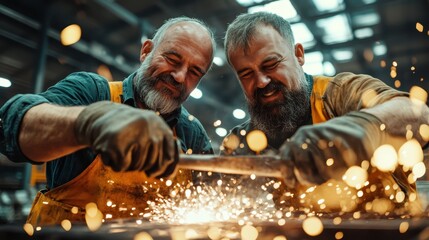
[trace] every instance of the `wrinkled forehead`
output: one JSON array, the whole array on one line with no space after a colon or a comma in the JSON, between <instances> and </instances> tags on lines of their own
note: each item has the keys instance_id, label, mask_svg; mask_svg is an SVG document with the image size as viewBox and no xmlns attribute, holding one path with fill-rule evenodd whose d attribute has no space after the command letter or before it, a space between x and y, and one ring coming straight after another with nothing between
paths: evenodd
<instances>
[{"instance_id":1,"label":"wrinkled forehead","mask_svg":"<svg viewBox=\"0 0 429 240\"><path fill-rule=\"evenodd\" d=\"M176 52L181 55L185 58L191 58L190 62L195 62L195 64L200 66L207 70L209 67L212 59L213 49L210 32L204 27L198 23L189 21L174 24L167 29L163 37L158 46L160 51L172 51Z\"/></svg>"},{"instance_id":2,"label":"wrinkled forehead","mask_svg":"<svg viewBox=\"0 0 429 240\"><path fill-rule=\"evenodd\" d=\"M181 37L191 38L196 40L201 41L207 42L211 44L211 37L209 31L199 23L190 21L182 21L184 22L179 22L172 25L167 29L165 33L163 38L166 39Z\"/></svg>"}]
</instances>

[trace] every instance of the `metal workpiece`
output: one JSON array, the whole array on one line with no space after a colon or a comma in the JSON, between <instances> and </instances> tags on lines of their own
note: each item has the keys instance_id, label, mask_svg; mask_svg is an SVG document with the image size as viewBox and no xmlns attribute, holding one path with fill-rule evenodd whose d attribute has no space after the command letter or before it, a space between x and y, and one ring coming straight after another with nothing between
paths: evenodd
<instances>
[{"instance_id":1,"label":"metal workpiece","mask_svg":"<svg viewBox=\"0 0 429 240\"><path fill-rule=\"evenodd\" d=\"M207 171L231 174L252 175L264 177L285 178L293 170L287 165L287 161L282 159L278 156L259 155L255 156L226 156L204 155L191 155L181 154L180 159L178 163L177 168L201 171Z\"/></svg>"}]
</instances>

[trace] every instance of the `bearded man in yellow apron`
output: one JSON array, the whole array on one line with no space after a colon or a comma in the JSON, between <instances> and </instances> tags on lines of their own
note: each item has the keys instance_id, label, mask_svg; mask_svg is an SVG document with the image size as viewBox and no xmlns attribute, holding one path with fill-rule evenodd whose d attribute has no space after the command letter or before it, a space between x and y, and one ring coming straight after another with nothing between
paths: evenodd
<instances>
[{"instance_id":1,"label":"bearded man in yellow apron","mask_svg":"<svg viewBox=\"0 0 429 240\"><path fill-rule=\"evenodd\" d=\"M111 219L136 216L140 216L148 206L148 202L167 195L168 191L165 181L159 181L174 172L180 150L184 152L191 151L199 154L214 153L207 134L200 122L189 114L182 104L210 67L214 56L215 44L212 31L200 20L184 17L169 19L156 33L153 39L146 40L142 45L140 56L141 67L120 83L110 83L101 76L93 73L81 72L71 74L41 94L18 95L10 99L0 110L1 127L1 152L14 162L47 163L47 189L38 193L27 221L34 226L59 223L63 220L84 221L86 204L95 203L103 215ZM190 173L178 173L172 184L190 181ZM177 148L176 137L181 144Z\"/></svg>"},{"instance_id":2,"label":"bearded man in yellow apron","mask_svg":"<svg viewBox=\"0 0 429 240\"><path fill-rule=\"evenodd\" d=\"M412 136L423 148L429 141L419 133L420 126L429 124L429 108L424 104L414 106L407 93L398 91L388 86L380 80L367 75L358 75L351 73L340 73L333 77L314 76L304 73L302 66L305 62L303 45L294 42L294 37L289 22L277 15L264 12L240 15L229 25L225 38L225 50L228 61L234 70L246 97L251 118L242 124L232 129L231 134L225 138L225 154L239 155L256 153L247 146L246 134L255 129L262 130L268 139L268 147L261 154L273 152L282 156L290 172L284 176L284 180L289 189L296 189L302 186L318 186L331 180L342 181L345 172L352 166L365 168L371 174L368 178L369 185L361 189L362 193L349 201L368 201L365 197L394 199L395 204L407 204L402 195L414 200L417 196L414 181L410 176L411 170L398 166L394 171L380 171L369 163L374 152L380 145L389 144L397 149ZM232 136L238 137L244 147L234 148L229 147L228 142ZM371 182L380 183L377 188L371 188ZM313 202L313 205L327 205ZM321 197L316 200L325 199Z\"/></svg>"}]
</instances>

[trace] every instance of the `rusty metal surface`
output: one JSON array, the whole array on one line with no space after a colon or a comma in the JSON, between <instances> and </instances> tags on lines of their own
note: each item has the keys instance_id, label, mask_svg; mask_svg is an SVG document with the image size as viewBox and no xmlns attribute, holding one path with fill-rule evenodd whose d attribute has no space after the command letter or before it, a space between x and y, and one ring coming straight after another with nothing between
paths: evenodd
<instances>
[{"instance_id":1,"label":"rusty metal surface","mask_svg":"<svg viewBox=\"0 0 429 240\"><path fill-rule=\"evenodd\" d=\"M67 232L59 226L51 227L45 227L35 233L31 238L22 230L22 226L12 225L0 225L0 239L73 239L119 239L123 240L130 239L135 240L137 235L144 232L150 236L154 240L212 239L209 235L209 230L217 229L220 238L229 239L242 239L241 232L242 226L235 223L212 223L181 225L174 225L145 222L138 224L134 221L128 220L123 220L103 224L99 230L92 232L83 224L73 226L71 230ZM277 223L269 222L256 223L253 225L258 231L257 240L271 240L278 236L282 236L289 240L320 239L336 239L336 234L341 233L343 240L350 239L354 240L389 239L413 239L418 240L429 239L429 219L384 219L362 220L344 220L339 224L335 225L331 219L322 219L324 229L322 233L314 237L307 235L303 229L301 220L287 220L285 224L280 227ZM402 223L407 223L409 227L404 233L400 233L399 228ZM151 238L140 238L145 240Z\"/></svg>"}]
</instances>

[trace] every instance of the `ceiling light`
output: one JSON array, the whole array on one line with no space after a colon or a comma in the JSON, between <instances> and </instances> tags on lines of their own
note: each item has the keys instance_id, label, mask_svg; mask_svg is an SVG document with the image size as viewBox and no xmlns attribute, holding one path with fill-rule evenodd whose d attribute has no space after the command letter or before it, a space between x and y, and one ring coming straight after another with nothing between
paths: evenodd
<instances>
[{"instance_id":1,"label":"ceiling light","mask_svg":"<svg viewBox=\"0 0 429 240\"><path fill-rule=\"evenodd\" d=\"M217 57L217 56L213 58L213 63L218 66L222 66L224 65L224 61L221 57Z\"/></svg>"},{"instance_id":2,"label":"ceiling light","mask_svg":"<svg viewBox=\"0 0 429 240\"><path fill-rule=\"evenodd\" d=\"M200 99L203 95L202 91L200 89L196 88L191 92L190 96L196 99Z\"/></svg>"},{"instance_id":3,"label":"ceiling light","mask_svg":"<svg viewBox=\"0 0 429 240\"><path fill-rule=\"evenodd\" d=\"M367 27L367 28L356 29L354 32L355 37L359 39L361 39L371 37L374 35L374 32L372 28Z\"/></svg>"},{"instance_id":4,"label":"ceiling light","mask_svg":"<svg viewBox=\"0 0 429 240\"><path fill-rule=\"evenodd\" d=\"M7 88L11 86L11 81L8 79L1 77L0 78L0 87L4 87Z\"/></svg>"},{"instance_id":5,"label":"ceiling light","mask_svg":"<svg viewBox=\"0 0 429 240\"><path fill-rule=\"evenodd\" d=\"M217 135L220 135L218 136L222 137L226 136L227 132L228 131L224 128L220 127L217 127L215 131Z\"/></svg>"},{"instance_id":6,"label":"ceiling light","mask_svg":"<svg viewBox=\"0 0 429 240\"><path fill-rule=\"evenodd\" d=\"M376 43L373 47L373 49L374 55L378 56L385 55L387 52L387 48L385 44L383 43L377 42L379 43Z\"/></svg>"},{"instance_id":7,"label":"ceiling light","mask_svg":"<svg viewBox=\"0 0 429 240\"><path fill-rule=\"evenodd\" d=\"M332 17L317 20L316 22L317 26L324 29L325 34L321 40L326 44L332 44L344 42L351 40L353 38L350 26L348 22L347 18L345 14L339 14Z\"/></svg>"},{"instance_id":8,"label":"ceiling light","mask_svg":"<svg viewBox=\"0 0 429 240\"><path fill-rule=\"evenodd\" d=\"M81 30L80 26L76 24L72 24L63 29L60 34L61 43L66 46L71 45L79 41L81 37Z\"/></svg>"},{"instance_id":9,"label":"ceiling light","mask_svg":"<svg viewBox=\"0 0 429 240\"><path fill-rule=\"evenodd\" d=\"M371 26L378 24L380 21L380 17L378 13L374 10L372 9L367 11L358 13L353 15L352 20L354 24L356 27Z\"/></svg>"},{"instance_id":10,"label":"ceiling light","mask_svg":"<svg viewBox=\"0 0 429 240\"><path fill-rule=\"evenodd\" d=\"M277 1L274 1L269 3L262 6L249 7L248 11L249 13L265 11L266 12L270 12L278 15L290 21L298 21L300 18L292 4L291 5L290 0L281 0Z\"/></svg>"},{"instance_id":11,"label":"ceiling light","mask_svg":"<svg viewBox=\"0 0 429 240\"><path fill-rule=\"evenodd\" d=\"M344 5L343 0L313 0L313 2L319 12L334 11L342 10L344 9Z\"/></svg>"},{"instance_id":12,"label":"ceiling light","mask_svg":"<svg viewBox=\"0 0 429 240\"><path fill-rule=\"evenodd\" d=\"M324 73L323 66L322 62L314 62L310 63L305 63L303 66L304 71L308 74L313 75L322 75Z\"/></svg>"},{"instance_id":13,"label":"ceiling light","mask_svg":"<svg viewBox=\"0 0 429 240\"><path fill-rule=\"evenodd\" d=\"M371 4L376 2L378 0L361 0L366 4Z\"/></svg>"},{"instance_id":14,"label":"ceiling light","mask_svg":"<svg viewBox=\"0 0 429 240\"><path fill-rule=\"evenodd\" d=\"M319 51L315 51L317 52L313 52L307 53L305 55L305 63L303 66L304 71L309 74L314 75L319 75L324 73L323 68L323 63L322 65L323 58L323 54Z\"/></svg>"},{"instance_id":15,"label":"ceiling light","mask_svg":"<svg viewBox=\"0 0 429 240\"><path fill-rule=\"evenodd\" d=\"M323 61L323 54L319 51L315 51L313 52L305 53L305 61L306 63L321 62Z\"/></svg>"},{"instance_id":16,"label":"ceiling light","mask_svg":"<svg viewBox=\"0 0 429 240\"><path fill-rule=\"evenodd\" d=\"M245 118L246 114L243 110L239 109L235 109L233 112L233 116L238 119L242 119Z\"/></svg>"},{"instance_id":17,"label":"ceiling light","mask_svg":"<svg viewBox=\"0 0 429 240\"><path fill-rule=\"evenodd\" d=\"M323 69L324 75L330 76L334 76L336 74L336 70L333 64L329 61L325 61L324 63L323 61Z\"/></svg>"},{"instance_id":18,"label":"ceiling light","mask_svg":"<svg viewBox=\"0 0 429 240\"><path fill-rule=\"evenodd\" d=\"M307 26L303 23L297 23L291 25L291 28L294 35L295 40L303 44L304 48L309 48L315 45L316 43L314 36L309 30Z\"/></svg>"},{"instance_id":19,"label":"ceiling light","mask_svg":"<svg viewBox=\"0 0 429 240\"><path fill-rule=\"evenodd\" d=\"M338 61L343 62L352 59L353 55L353 51L352 53L351 49L337 49L332 51L332 54L335 60Z\"/></svg>"}]
</instances>

